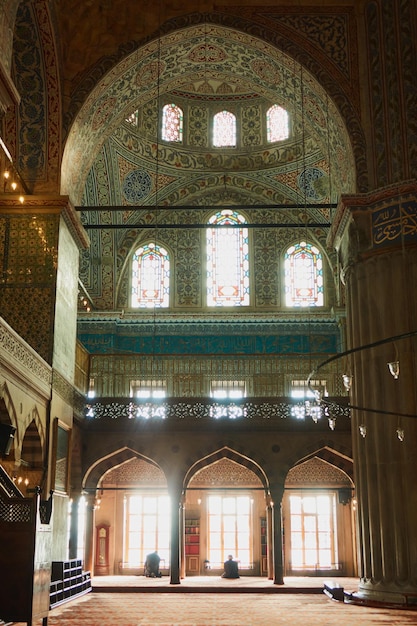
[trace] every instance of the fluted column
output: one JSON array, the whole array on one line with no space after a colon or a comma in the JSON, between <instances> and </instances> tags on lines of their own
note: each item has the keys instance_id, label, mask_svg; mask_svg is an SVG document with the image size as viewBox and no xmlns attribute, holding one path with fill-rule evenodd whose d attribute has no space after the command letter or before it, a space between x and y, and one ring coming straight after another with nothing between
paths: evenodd
<instances>
[{"instance_id":1,"label":"fluted column","mask_svg":"<svg viewBox=\"0 0 417 626\"><path fill-rule=\"evenodd\" d=\"M417 601L417 504L413 495L417 454L417 419L404 415L417 416L417 395L415 389L417 370L417 303L414 293L417 277L417 185L405 184L401 187L385 189L371 195L345 198L339 209L331 239L339 253L346 289L348 350L353 350L348 358L353 377L351 393L353 448L356 494L358 505L358 560L360 580L358 595L360 599L386 603L413 604ZM390 373L387 363L397 360L400 364L400 375L396 380Z\"/></svg>"}]
</instances>

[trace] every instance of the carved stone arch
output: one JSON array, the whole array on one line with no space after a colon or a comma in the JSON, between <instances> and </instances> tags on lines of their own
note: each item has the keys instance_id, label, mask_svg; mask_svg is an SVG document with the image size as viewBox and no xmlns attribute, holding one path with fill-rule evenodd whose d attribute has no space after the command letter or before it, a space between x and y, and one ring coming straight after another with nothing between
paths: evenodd
<instances>
[{"instance_id":1,"label":"carved stone arch","mask_svg":"<svg viewBox=\"0 0 417 626\"><path fill-rule=\"evenodd\" d=\"M321 441L316 446L312 445L310 450L307 454L303 454L297 459L293 459L292 468L315 457L320 459L334 466L346 474L349 479L354 483L352 451L345 448L344 446L332 441L327 442Z\"/></svg>"},{"instance_id":2,"label":"carved stone arch","mask_svg":"<svg viewBox=\"0 0 417 626\"><path fill-rule=\"evenodd\" d=\"M88 491L93 491L98 488L101 479L106 472L113 469L134 458L142 459L158 468L163 472L162 468L154 461L150 458L128 447L123 448L115 451L93 462L84 474L82 481L82 488Z\"/></svg>"},{"instance_id":3,"label":"carved stone arch","mask_svg":"<svg viewBox=\"0 0 417 626\"><path fill-rule=\"evenodd\" d=\"M260 480L265 490L265 493L269 493L269 481L262 467L256 462L247 456L234 450L228 446L224 446L216 451L211 453L196 461L189 469L184 477L183 488L186 489L195 474L200 470L222 459L229 459L253 472Z\"/></svg>"}]
</instances>

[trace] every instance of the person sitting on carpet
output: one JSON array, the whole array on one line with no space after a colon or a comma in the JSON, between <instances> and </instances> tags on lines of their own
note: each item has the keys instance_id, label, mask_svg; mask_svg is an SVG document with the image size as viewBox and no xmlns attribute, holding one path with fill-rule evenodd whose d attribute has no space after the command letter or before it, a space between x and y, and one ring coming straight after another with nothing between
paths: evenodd
<instances>
[{"instance_id":1,"label":"person sitting on carpet","mask_svg":"<svg viewBox=\"0 0 417 626\"><path fill-rule=\"evenodd\" d=\"M224 572L222 575L223 578L240 578L238 571L238 563L237 561L233 559L233 555L228 555L228 559L224 562Z\"/></svg>"},{"instance_id":2,"label":"person sitting on carpet","mask_svg":"<svg viewBox=\"0 0 417 626\"><path fill-rule=\"evenodd\" d=\"M147 555L145 563L145 577L161 577L162 575L159 569L160 559L159 554L155 551Z\"/></svg>"}]
</instances>

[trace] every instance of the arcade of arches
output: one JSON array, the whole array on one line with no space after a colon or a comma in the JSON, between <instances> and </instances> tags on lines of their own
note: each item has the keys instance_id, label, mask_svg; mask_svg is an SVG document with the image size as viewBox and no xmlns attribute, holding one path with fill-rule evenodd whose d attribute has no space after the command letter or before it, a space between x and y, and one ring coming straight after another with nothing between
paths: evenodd
<instances>
[{"instance_id":1,"label":"arcade of arches","mask_svg":"<svg viewBox=\"0 0 417 626\"><path fill-rule=\"evenodd\" d=\"M241 575L264 576L280 586L287 575L318 573L358 577L359 600L415 605L417 595L417 504L413 496L417 434L416 361L417 305L412 286L417 282L417 145L415 117L417 10L413 0L362 0L258 3L162 2L152 5L113 1L6 0L0 6L0 245L2 268L0 287L0 428L13 429L13 442L0 458L1 470L28 498L38 486L44 497L53 490L51 560L80 557L93 575L141 573L146 552L158 548L162 571L174 585L190 575L218 575L229 551L240 560ZM213 119L227 120L222 132L213 134ZM270 111L284 114L274 122Z\"/></svg>"}]
</instances>

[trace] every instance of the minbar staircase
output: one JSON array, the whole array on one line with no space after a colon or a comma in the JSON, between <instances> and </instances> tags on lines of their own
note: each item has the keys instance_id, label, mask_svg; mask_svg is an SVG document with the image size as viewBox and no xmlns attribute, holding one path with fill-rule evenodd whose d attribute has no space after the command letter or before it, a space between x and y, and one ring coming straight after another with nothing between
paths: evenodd
<instances>
[{"instance_id":1,"label":"minbar staircase","mask_svg":"<svg viewBox=\"0 0 417 626\"><path fill-rule=\"evenodd\" d=\"M91 590L91 577L89 572L83 572L81 560L57 561L51 562L52 546L52 535L50 522L52 513L52 491L48 500L42 500L39 487L35 489L32 497L25 497L0 464L0 536L1 540L0 559L0 571L8 574L2 578L0 589L0 625L22 622L30 626L36 620L42 620L42 626L47 626L49 609Z\"/></svg>"}]
</instances>

